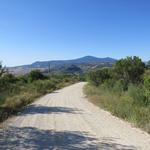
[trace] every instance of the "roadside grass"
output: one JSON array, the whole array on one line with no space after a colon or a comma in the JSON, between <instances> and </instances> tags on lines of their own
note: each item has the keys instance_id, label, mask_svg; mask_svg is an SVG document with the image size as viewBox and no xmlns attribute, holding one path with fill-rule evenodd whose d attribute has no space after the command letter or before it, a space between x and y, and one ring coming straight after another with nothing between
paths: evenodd
<instances>
[{"instance_id":1,"label":"roadside grass","mask_svg":"<svg viewBox=\"0 0 150 150\"><path fill-rule=\"evenodd\" d=\"M114 115L132 123L133 124L137 127L139 127L150 133L150 105L143 105L142 103L138 102L137 101L143 97L139 94L142 94L138 91L137 87L131 87L135 90L131 90L131 88L128 89L128 91L122 92L118 92L113 89L106 88L102 86L97 87L91 84L87 84L84 89L85 94L87 95L89 100L96 105L106 110L111 112Z\"/></svg>"},{"instance_id":2,"label":"roadside grass","mask_svg":"<svg viewBox=\"0 0 150 150\"><path fill-rule=\"evenodd\" d=\"M37 98L47 93L49 93L53 92L53 91L64 87L70 85L79 81L80 80L75 77L71 76L64 77L60 76L53 76L49 78L42 80L35 80L34 82L28 83L17 82L14 84L8 83L10 84L7 89L3 92L0 92L0 122L4 121L5 120L10 116L20 111L27 105L31 103L37 99L35 98Z\"/></svg>"}]
</instances>

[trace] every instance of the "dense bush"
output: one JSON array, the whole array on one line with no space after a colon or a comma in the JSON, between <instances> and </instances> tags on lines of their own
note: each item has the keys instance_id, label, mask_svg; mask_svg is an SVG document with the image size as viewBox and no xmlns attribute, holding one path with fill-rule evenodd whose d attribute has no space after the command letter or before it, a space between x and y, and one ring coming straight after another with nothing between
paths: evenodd
<instances>
[{"instance_id":1,"label":"dense bush","mask_svg":"<svg viewBox=\"0 0 150 150\"><path fill-rule=\"evenodd\" d=\"M110 79L111 75L110 73L110 69L105 68L103 69L96 70L89 72L88 77L89 81L93 83L93 84L97 86L101 84L105 81L109 79Z\"/></svg>"},{"instance_id":2,"label":"dense bush","mask_svg":"<svg viewBox=\"0 0 150 150\"><path fill-rule=\"evenodd\" d=\"M30 72L28 76L29 82L32 82L37 80L41 80L45 78L43 74L38 70L34 70Z\"/></svg>"},{"instance_id":3,"label":"dense bush","mask_svg":"<svg viewBox=\"0 0 150 150\"><path fill-rule=\"evenodd\" d=\"M88 97L90 101L99 106L111 112L112 114L129 121L137 126L142 128L146 131L150 133L150 105L145 105L145 96L142 89L139 87L132 85L130 85L128 91L122 92L122 94L115 93L113 88L109 89L102 87L104 86L100 86L98 87L90 84L85 87L85 92Z\"/></svg>"},{"instance_id":4,"label":"dense bush","mask_svg":"<svg viewBox=\"0 0 150 150\"><path fill-rule=\"evenodd\" d=\"M2 75L6 72L6 68L2 66L2 63L0 61L0 77L2 77Z\"/></svg>"},{"instance_id":5,"label":"dense bush","mask_svg":"<svg viewBox=\"0 0 150 150\"><path fill-rule=\"evenodd\" d=\"M134 105L135 104L141 106L142 105L146 105L146 101L145 92L143 88L141 87L143 86L136 86L132 84L129 86L129 87L127 92L130 97L132 97Z\"/></svg>"},{"instance_id":6,"label":"dense bush","mask_svg":"<svg viewBox=\"0 0 150 150\"><path fill-rule=\"evenodd\" d=\"M88 80L89 80L91 84L86 87L86 93L94 103L112 112L112 114L117 115L117 116L125 119L134 123L138 126L141 127L147 131L150 132L150 81L150 70L147 69L141 59L137 57L127 57L127 58L117 61L115 65L111 68L104 71L102 70L104 69L92 71L88 74Z\"/></svg>"},{"instance_id":7,"label":"dense bush","mask_svg":"<svg viewBox=\"0 0 150 150\"><path fill-rule=\"evenodd\" d=\"M137 84L141 82L142 80L142 76L144 73L145 69L145 65L141 60L140 58L133 56L135 57L128 57L124 59L117 61L113 67L114 68L107 68L96 70L89 72L88 77L89 81L95 85L98 86L102 84L107 80L109 80L111 79L114 83L119 80L120 84L121 82L125 90L127 90L128 84L132 83Z\"/></svg>"},{"instance_id":8,"label":"dense bush","mask_svg":"<svg viewBox=\"0 0 150 150\"><path fill-rule=\"evenodd\" d=\"M141 81L141 78L145 70L145 65L140 58L139 58L135 56L133 57L127 57L126 59L122 59L116 62L116 64L114 66L114 75L116 79L116 80L120 79L124 81L126 83L137 83Z\"/></svg>"},{"instance_id":9,"label":"dense bush","mask_svg":"<svg viewBox=\"0 0 150 150\"><path fill-rule=\"evenodd\" d=\"M10 74L7 73L3 71L3 75L0 76L0 121L2 121L7 118L7 117L13 113L15 113L22 109L24 106L30 103L36 98L44 94L51 92L55 90L63 87L68 85L79 81L80 79L78 76L62 74L52 74L48 76L44 76L40 71L36 70L34 71L32 71L28 74L23 76L15 77L14 75Z\"/></svg>"}]
</instances>

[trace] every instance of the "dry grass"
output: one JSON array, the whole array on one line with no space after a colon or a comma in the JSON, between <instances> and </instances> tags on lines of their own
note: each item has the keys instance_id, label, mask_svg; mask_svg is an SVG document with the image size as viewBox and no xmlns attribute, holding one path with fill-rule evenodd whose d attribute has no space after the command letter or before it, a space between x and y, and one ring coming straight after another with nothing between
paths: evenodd
<instances>
[{"instance_id":1,"label":"dry grass","mask_svg":"<svg viewBox=\"0 0 150 150\"><path fill-rule=\"evenodd\" d=\"M116 94L110 90L110 91L105 89L101 87L96 87L92 85L88 84L85 88L84 90L90 101L96 105L106 110L111 112L114 115L124 119L134 124L134 125L143 129L149 133L150 133L150 106L139 105L135 103L134 104L134 99L127 93L129 92L124 92L122 95Z\"/></svg>"},{"instance_id":2,"label":"dry grass","mask_svg":"<svg viewBox=\"0 0 150 150\"><path fill-rule=\"evenodd\" d=\"M12 94L8 94L8 92L4 93L3 96L5 97L0 105L0 122L1 122L6 119L11 115L16 113L22 109L25 106L29 104L35 100L39 97L47 93L51 93L53 91L61 88L72 84L77 82L77 80L73 80L69 79L68 81L64 81L64 80L61 81L57 79L55 81L49 80L39 80L29 84L25 84L22 86L15 84L18 86L16 86L18 90L13 89L16 90L10 93Z\"/></svg>"}]
</instances>

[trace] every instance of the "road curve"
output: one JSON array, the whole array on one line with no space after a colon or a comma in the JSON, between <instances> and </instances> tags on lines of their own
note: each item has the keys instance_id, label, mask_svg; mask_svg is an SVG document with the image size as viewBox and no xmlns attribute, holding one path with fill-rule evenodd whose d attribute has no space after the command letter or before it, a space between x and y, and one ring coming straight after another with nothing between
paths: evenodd
<instances>
[{"instance_id":1,"label":"road curve","mask_svg":"<svg viewBox=\"0 0 150 150\"><path fill-rule=\"evenodd\" d=\"M111 115L110 113L100 109L89 102L83 93L83 87L86 83L81 82L62 89L46 95L41 98L29 106L9 123L9 127L4 130L0 130L0 150L65 150L150 150L150 135L140 130L141 129L134 128L128 123L121 120Z\"/></svg>"}]
</instances>

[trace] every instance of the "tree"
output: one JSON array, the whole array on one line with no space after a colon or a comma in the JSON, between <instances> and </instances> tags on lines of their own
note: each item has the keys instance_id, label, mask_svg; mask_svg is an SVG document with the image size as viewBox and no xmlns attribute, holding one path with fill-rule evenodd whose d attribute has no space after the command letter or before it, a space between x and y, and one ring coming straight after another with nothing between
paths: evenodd
<instances>
[{"instance_id":1,"label":"tree","mask_svg":"<svg viewBox=\"0 0 150 150\"><path fill-rule=\"evenodd\" d=\"M104 82L106 80L110 79L111 78L110 69L106 68L102 68L104 69L95 70L90 72L89 71L88 78L94 85L98 86Z\"/></svg>"},{"instance_id":2,"label":"tree","mask_svg":"<svg viewBox=\"0 0 150 150\"><path fill-rule=\"evenodd\" d=\"M7 83L15 83L17 80L17 78L13 75L9 73L5 73L7 74L3 75L2 79Z\"/></svg>"},{"instance_id":3,"label":"tree","mask_svg":"<svg viewBox=\"0 0 150 150\"><path fill-rule=\"evenodd\" d=\"M2 66L2 63L0 61L0 77L2 77L2 75L6 72L6 68Z\"/></svg>"},{"instance_id":4,"label":"tree","mask_svg":"<svg viewBox=\"0 0 150 150\"><path fill-rule=\"evenodd\" d=\"M0 91L7 89L10 85L10 82L13 82L15 77L7 72L6 67L3 67L1 61L0 64Z\"/></svg>"},{"instance_id":5,"label":"tree","mask_svg":"<svg viewBox=\"0 0 150 150\"><path fill-rule=\"evenodd\" d=\"M32 71L31 71L28 77L29 77L29 81L32 82L36 80L41 80L45 78L43 74L38 70L34 70Z\"/></svg>"},{"instance_id":6,"label":"tree","mask_svg":"<svg viewBox=\"0 0 150 150\"><path fill-rule=\"evenodd\" d=\"M135 57L128 57L124 59L122 59L116 62L116 64L114 66L114 76L116 80L121 80L125 82L126 84L131 83L137 83L141 81L141 78L145 70L145 65L139 57L133 56Z\"/></svg>"}]
</instances>

